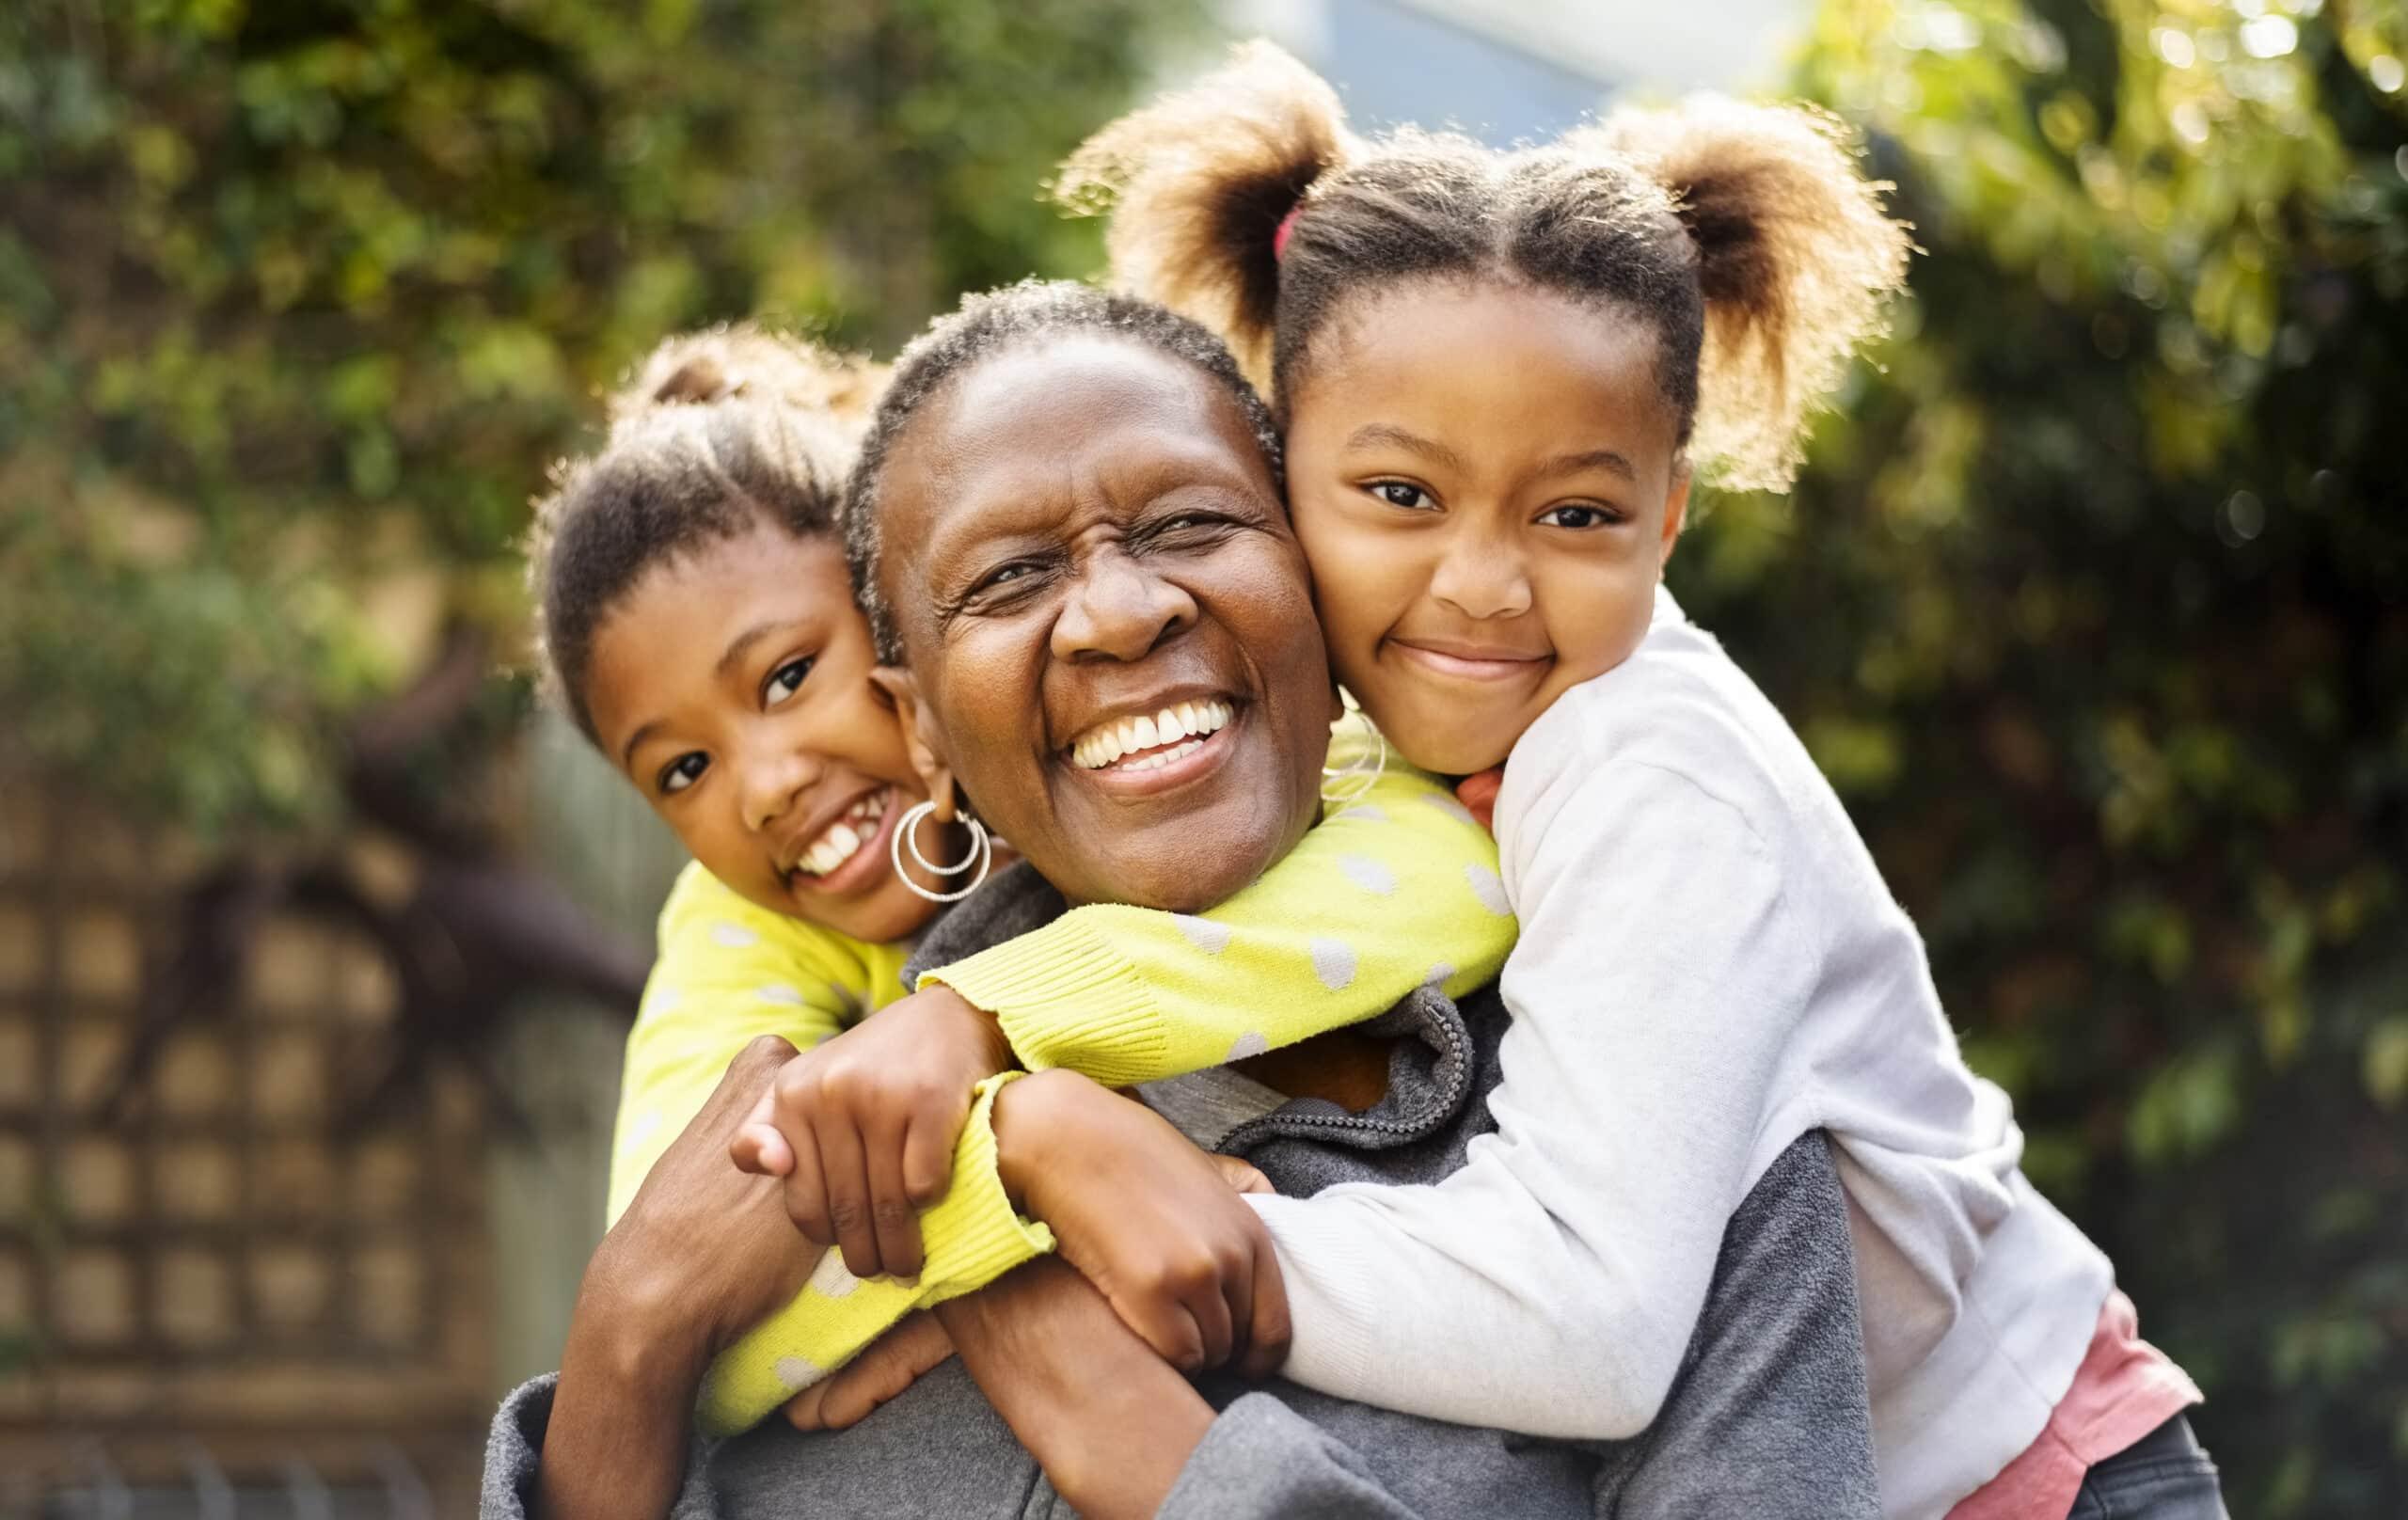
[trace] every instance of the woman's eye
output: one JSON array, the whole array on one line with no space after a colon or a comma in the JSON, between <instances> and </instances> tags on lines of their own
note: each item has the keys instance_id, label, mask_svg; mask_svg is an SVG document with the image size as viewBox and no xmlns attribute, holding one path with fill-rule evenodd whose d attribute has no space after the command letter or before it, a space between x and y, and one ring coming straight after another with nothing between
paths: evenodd
<instances>
[{"instance_id":1,"label":"woman's eye","mask_svg":"<svg viewBox=\"0 0 2408 1520\"><path fill-rule=\"evenodd\" d=\"M814 664L812 658L804 657L788 661L773 672L765 690L767 705L776 705L794 694L808 675Z\"/></svg>"},{"instance_id":2,"label":"woman's eye","mask_svg":"<svg viewBox=\"0 0 2408 1520\"><path fill-rule=\"evenodd\" d=\"M1586 504L1566 504L1550 509L1539 519L1541 523L1574 530L1590 529L1608 525L1618 519L1602 507Z\"/></svg>"},{"instance_id":3,"label":"woman's eye","mask_svg":"<svg viewBox=\"0 0 2408 1520\"><path fill-rule=\"evenodd\" d=\"M670 763L661 772L658 779L659 789L665 794L679 792L692 785L707 767L707 758L700 752L689 752Z\"/></svg>"},{"instance_id":4,"label":"woman's eye","mask_svg":"<svg viewBox=\"0 0 2408 1520\"><path fill-rule=\"evenodd\" d=\"M1422 510L1430 504L1429 494L1420 487L1404 482L1386 481L1372 483L1370 490L1387 504L1409 510Z\"/></svg>"}]
</instances>

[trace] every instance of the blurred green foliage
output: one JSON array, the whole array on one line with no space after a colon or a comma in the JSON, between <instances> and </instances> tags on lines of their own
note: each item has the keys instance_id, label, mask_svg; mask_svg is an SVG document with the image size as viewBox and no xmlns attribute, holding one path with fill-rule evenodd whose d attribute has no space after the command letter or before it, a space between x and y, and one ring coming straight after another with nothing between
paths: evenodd
<instances>
[{"instance_id":1,"label":"blurred green foliage","mask_svg":"<svg viewBox=\"0 0 2408 1520\"><path fill-rule=\"evenodd\" d=\"M600 389L661 335L701 322L753 312L853 342L890 346L961 289L1094 265L1096 232L1040 205L1038 182L1083 133L1125 104L1160 39L1191 24L1192 5L1100 0L19 0L0 9L0 763L40 767L115 804L210 832L275 836L338 821L342 719L409 678L452 618L509 625L519 615L512 545L545 462L574 444Z\"/></svg>"},{"instance_id":2,"label":"blurred green foliage","mask_svg":"<svg viewBox=\"0 0 2408 1520\"><path fill-rule=\"evenodd\" d=\"M2033 1174L2115 1257L2147 1334L2193 1370L2210 1398L2197 1417L2240 1515L2397 1516L2408 1493L2408 29L2397 6L2308 0L1826 0L1799 69L1800 87L1862 126L1925 250L1892 339L1820 435L1795 498L1719 500L1674 561L1673 583L1798 721L1921 927L1972 1059L2017 1094Z\"/></svg>"},{"instance_id":3,"label":"blurred green foliage","mask_svg":"<svg viewBox=\"0 0 2408 1520\"><path fill-rule=\"evenodd\" d=\"M2389 1516L2408 1488L2408 23L2396 0L1824 0L1799 84L1866 129L1925 248L1894 334L1822 433L1796 497L1719 499L1674 562L1675 585L1799 723L1923 929L1972 1056L2018 1094L2033 1173L2115 1255L2149 1333L2199 1376L2236 1514ZM665 331L753 312L885 349L963 288L1097 265L1093 226L1055 219L1035 194L1058 154L1123 104L1157 40L1192 25L1195 8L1116 0L33 0L0 12L0 753L182 825L254 834L332 823L342 718L409 677L447 619L515 620L514 540L541 462L575 443L597 390Z\"/></svg>"}]
</instances>

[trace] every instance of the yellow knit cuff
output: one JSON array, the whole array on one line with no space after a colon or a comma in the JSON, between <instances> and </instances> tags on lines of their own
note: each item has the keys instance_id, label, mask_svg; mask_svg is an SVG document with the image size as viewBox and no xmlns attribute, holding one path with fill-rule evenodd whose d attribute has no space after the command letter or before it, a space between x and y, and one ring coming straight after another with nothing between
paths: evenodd
<instances>
[{"instance_id":1,"label":"yellow knit cuff","mask_svg":"<svg viewBox=\"0 0 2408 1520\"><path fill-rule=\"evenodd\" d=\"M1027 1073L1015 1070L994 1075L976 1085L973 1105L957 1146L952 1181L944 1197L922 1212L921 1225L927 1254L921 1279L923 1307L977 1290L1010 1269L1054 1249L1054 1236L1043 1223L1021 1217L1011 1206L1001 1178L992 1118L994 1099L1003 1086Z\"/></svg>"},{"instance_id":2,"label":"yellow knit cuff","mask_svg":"<svg viewBox=\"0 0 2408 1520\"><path fill-rule=\"evenodd\" d=\"M1059 1067L1074 1069L1106 1086L1124 1086L1167 1075L1164 1017L1153 994L1120 956L1075 912L952 965L924 973L918 985L945 984L976 1007L994 1015L1012 1048L1031 1071Z\"/></svg>"}]
</instances>

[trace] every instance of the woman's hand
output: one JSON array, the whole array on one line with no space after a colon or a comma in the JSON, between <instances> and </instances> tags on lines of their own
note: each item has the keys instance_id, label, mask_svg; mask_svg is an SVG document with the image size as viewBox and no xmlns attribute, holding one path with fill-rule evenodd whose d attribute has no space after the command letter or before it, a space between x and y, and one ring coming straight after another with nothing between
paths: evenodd
<instances>
[{"instance_id":1,"label":"woman's hand","mask_svg":"<svg viewBox=\"0 0 2408 1520\"><path fill-rule=\"evenodd\" d=\"M943 1325L927 1310L910 1314L840 1369L795 1396L783 1409L787 1420L800 1431L845 1430L909 1388L914 1381L954 1354L954 1347Z\"/></svg>"},{"instance_id":2,"label":"woman's hand","mask_svg":"<svg viewBox=\"0 0 2408 1520\"><path fill-rule=\"evenodd\" d=\"M685 1465L693 1401L710 1359L755 1322L798 1294L822 1254L796 1234L786 1217L776 1180L739 1173L727 1164L727 1148L739 1123L794 1050L786 1041L764 1035L740 1052L705 1106L663 1155L590 1261L577 1299L545 1444L536 1512L547 1520L656 1520L669 1510Z\"/></svg>"},{"instance_id":3,"label":"woman's hand","mask_svg":"<svg viewBox=\"0 0 2408 1520\"><path fill-rule=\"evenodd\" d=\"M1056 1259L1039 1258L973 1294L943 1304L934 1311L975 1383L1071 1506L1093 1520L1152 1515L1214 1419L1213 1412L1193 1387L1126 1327L1089 1282Z\"/></svg>"},{"instance_id":4,"label":"woman's hand","mask_svg":"<svg viewBox=\"0 0 2408 1520\"><path fill-rule=\"evenodd\" d=\"M1002 1177L1007 1193L1054 1230L1060 1253L1101 1293L1123 1322L1174 1368L1191 1372L1238 1358L1248 1375L1266 1375L1284 1360L1290 1338L1287 1298L1269 1233L1240 1191L1270 1191L1259 1171L1201 1151L1153 1112L1073 1072L1056 1069L1021 1079L1001 1089L993 1111Z\"/></svg>"},{"instance_id":5,"label":"woman's hand","mask_svg":"<svg viewBox=\"0 0 2408 1520\"><path fill-rule=\"evenodd\" d=\"M996 1021L946 987L934 986L893 1004L847 1032L788 1061L727 1151L739 1168L783 1180L786 1210L796 1228L816 1243L840 1246L853 1275L915 1276L925 1261L917 1211L942 1198L949 1185L953 1156L976 1083L1013 1065L1013 1054Z\"/></svg>"}]
</instances>

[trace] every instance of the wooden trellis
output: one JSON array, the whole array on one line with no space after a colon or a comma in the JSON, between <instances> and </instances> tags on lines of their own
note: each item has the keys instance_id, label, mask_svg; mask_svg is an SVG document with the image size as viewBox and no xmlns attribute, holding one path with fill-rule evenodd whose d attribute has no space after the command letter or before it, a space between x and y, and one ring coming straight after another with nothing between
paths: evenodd
<instances>
[{"instance_id":1,"label":"wooden trellis","mask_svg":"<svg viewBox=\"0 0 2408 1520\"><path fill-rule=\"evenodd\" d=\"M0 1474L21 1473L84 1440L135 1441L167 1431L233 1450L472 1450L490 1408L491 1275L484 1212L484 1122L476 1095L455 1073L437 1071L425 1097L347 1134L340 1107L377 1052L395 1000L389 974L363 939L341 927L294 915L266 922L234 1005L180 1029L119 1119L99 1107L133 1034L144 958L170 929L173 898L195 866L178 848L143 840L109 815L21 788L0 788Z\"/></svg>"}]
</instances>

